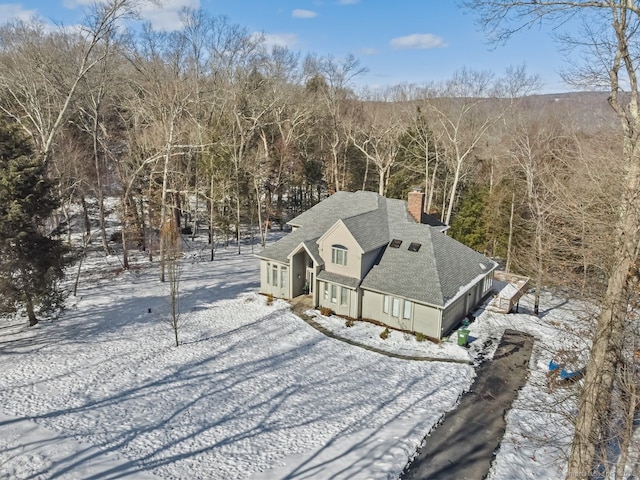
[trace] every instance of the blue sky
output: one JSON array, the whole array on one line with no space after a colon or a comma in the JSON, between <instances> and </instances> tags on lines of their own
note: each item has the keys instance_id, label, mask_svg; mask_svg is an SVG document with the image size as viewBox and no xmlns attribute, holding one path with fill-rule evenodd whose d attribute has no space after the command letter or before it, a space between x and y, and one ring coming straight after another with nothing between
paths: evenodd
<instances>
[{"instance_id":1,"label":"blue sky","mask_svg":"<svg viewBox=\"0 0 640 480\"><path fill-rule=\"evenodd\" d=\"M537 29L520 33L503 46L492 47L487 44L485 34L479 31L472 15L458 6L456 0L163 0L164 7L145 7L142 16L154 24L155 28L168 30L177 28L177 11L183 7L202 8L217 16L226 16L233 23L241 25L250 31L264 33L271 42L283 44L304 54L309 52L341 58L353 53L369 71L357 80L357 84L377 87L402 83L422 83L446 79L462 67L478 70L490 70L500 75L508 66L525 65L529 74L538 74L543 82L542 93L559 92L569 90L560 77L563 61L547 31ZM25 18L34 13L47 20L73 25L82 19L82 8L92 0L13 0L11 4L0 0L0 20L15 17Z\"/></svg>"}]
</instances>

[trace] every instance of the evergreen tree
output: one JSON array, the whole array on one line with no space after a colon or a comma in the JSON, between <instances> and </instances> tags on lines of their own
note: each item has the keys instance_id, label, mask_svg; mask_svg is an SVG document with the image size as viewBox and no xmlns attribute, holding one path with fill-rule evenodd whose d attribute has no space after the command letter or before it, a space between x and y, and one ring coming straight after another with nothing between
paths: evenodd
<instances>
[{"instance_id":1,"label":"evergreen tree","mask_svg":"<svg viewBox=\"0 0 640 480\"><path fill-rule=\"evenodd\" d=\"M37 324L36 310L42 314L56 313L62 306L62 296L57 286L57 281L63 277L63 270L68 260L65 255L68 250L59 240L54 240L43 234L43 223L58 206L52 183L46 176L46 167L42 159L35 155L31 145L15 127L0 121L0 312L11 313L22 307L26 310L30 326Z\"/></svg>"},{"instance_id":2,"label":"evergreen tree","mask_svg":"<svg viewBox=\"0 0 640 480\"><path fill-rule=\"evenodd\" d=\"M473 185L462 196L459 206L459 210L453 218L449 232L452 237L471 248L477 251L484 252L487 250L487 226L485 222L486 219L484 213L486 206L486 200L487 192L486 188L480 187Z\"/></svg>"}]
</instances>

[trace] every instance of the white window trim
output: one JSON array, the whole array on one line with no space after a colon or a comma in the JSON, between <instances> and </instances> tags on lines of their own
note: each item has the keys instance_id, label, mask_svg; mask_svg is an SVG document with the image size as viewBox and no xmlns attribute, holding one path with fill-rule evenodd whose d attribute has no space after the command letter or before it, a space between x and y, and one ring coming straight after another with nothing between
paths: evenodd
<instances>
[{"instance_id":1,"label":"white window trim","mask_svg":"<svg viewBox=\"0 0 640 480\"><path fill-rule=\"evenodd\" d=\"M347 254L347 249L341 246L333 245L332 248L332 263L338 265L347 266L347 261L348 257Z\"/></svg>"},{"instance_id":2,"label":"white window trim","mask_svg":"<svg viewBox=\"0 0 640 480\"><path fill-rule=\"evenodd\" d=\"M397 297L393 297L392 301L392 305L391 312L392 317L397 318L399 317L400 301Z\"/></svg>"},{"instance_id":3,"label":"white window trim","mask_svg":"<svg viewBox=\"0 0 640 480\"><path fill-rule=\"evenodd\" d=\"M493 279L491 275L489 275L485 277L483 284L483 293L486 293L492 286L492 281Z\"/></svg>"},{"instance_id":4,"label":"white window trim","mask_svg":"<svg viewBox=\"0 0 640 480\"><path fill-rule=\"evenodd\" d=\"M402 318L405 320L410 320L411 318L413 304L411 301L405 300L404 299L403 312Z\"/></svg>"},{"instance_id":5,"label":"white window trim","mask_svg":"<svg viewBox=\"0 0 640 480\"><path fill-rule=\"evenodd\" d=\"M341 306L345 306L348 305L348 289L345 287L341 287L340 298L340 304Z\"/></svg>"}]
</instances>

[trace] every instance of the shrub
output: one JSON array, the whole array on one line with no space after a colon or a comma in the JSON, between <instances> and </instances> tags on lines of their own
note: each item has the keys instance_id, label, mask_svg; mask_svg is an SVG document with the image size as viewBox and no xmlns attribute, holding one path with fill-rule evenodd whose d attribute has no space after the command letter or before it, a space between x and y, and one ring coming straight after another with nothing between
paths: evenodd
<instances>
[{"instance_id":1,"label":"shrub","mask_svg":"<svg viewBox=\"0 0 640 480\"><path fill-rule=\"evenodd\" d=\"M415 338L417 342L423 342L427 340L427 336L419 332L415 332Z\"/></svg>"},{"instance_id":2,"label":"shrub","mask_svg":"<svg viewBox=\"0 0 640 480\"><path fill-rule=\"evenodd\" d=\"M321 307L320 310L321 315L326 316L331 316L332 312L332 310L328 307Z\"/></svg>"},{"instance_id":3,"label":"shrub","mask_svg":"<svg viewBox=\"0 0 640 480\"><path fill-rule=\"evenodd\" d=\"M388 337L390 333L390 331L388 327L386 327L380 334L380 338L384 340L386 340Z\"/></svg>"}]
</instances>

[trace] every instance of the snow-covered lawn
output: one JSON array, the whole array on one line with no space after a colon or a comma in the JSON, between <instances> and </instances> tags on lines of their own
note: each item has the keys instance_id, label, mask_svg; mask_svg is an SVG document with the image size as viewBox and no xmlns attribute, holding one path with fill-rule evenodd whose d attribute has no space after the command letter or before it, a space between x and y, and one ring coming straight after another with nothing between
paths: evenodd
<instances>
[{"instance_id":1,"label":"snow-covered lawn","mask_svg":"<svg viewBox=\"0 0 640 480\"><path fill-rule=\"evenodd\" d=\"M258 262L247 246L239 256L236 247L217 250L215 262L208 262L205 247L191 242L182 267L180 347L173 346L173 334L166 320L169 306L167 285L159 283L157 266L137 257L133 270L123 272L118 257L93 254L85 262L78 296L69 298L69 310L57 321L43 321L36 328L27 328L23 319L0 321L0 479L170 478L175 479L268 479L293 478L396 479L424 438L473 382L475 364L492 356L506 327L531 333L536 340L529 367L531 376L509 412L506 435L490 473L490 479L559 478L565 475L567 450L571 437L572 389L547 389L548 362L563 348L586 353L581 316L588 317L585 306L546 295L543 299L544 314L541 319L525 313L507 315L481 311L470 327L470 348L458 347L456 333L443 343L420 342L394 330L386 340L379 338L382 328L361 321L348 328L342 318L317 316L316 321L340 336L378 349L416 357L440 358L449 362L405 360L386 356L324 336L290 311L289 303L277 300L270 306L258 292ZM520 303L527 310L531 299L526 295Z\"/></svg>"},{"instance_id":2,"label":"snow-covered lawn","mask_svg":"<svg viewBox=\"0 0 640 480\"><path fill-rule=\"evenodd\" d=\"M400 360L371 352L325 336L291 313L287 303L279 300L268 306L265 297L258 295L258 261L249 254L239 255L231 248L219 251L213 264L188 255L182 270L182 312L181 345L175 348L170 328L163 320L168 309L167 287L158 281L157 267L138 260L139 269L122 272L117 257L91 257L86 263L78 296L69 300L70 308L61 319L29 329L19 320L0 323L0 478L170 478L174 479L293 478L396 478L424 436L474 380L474 369L468 364ZM450 346L460 354L467 355L462 347Z\"/></svg>"}]
</instances>

